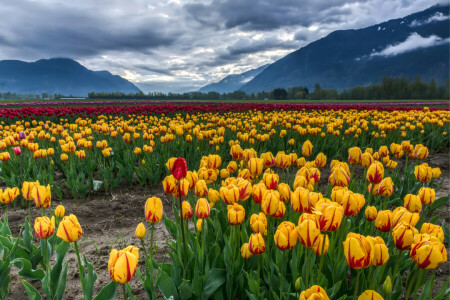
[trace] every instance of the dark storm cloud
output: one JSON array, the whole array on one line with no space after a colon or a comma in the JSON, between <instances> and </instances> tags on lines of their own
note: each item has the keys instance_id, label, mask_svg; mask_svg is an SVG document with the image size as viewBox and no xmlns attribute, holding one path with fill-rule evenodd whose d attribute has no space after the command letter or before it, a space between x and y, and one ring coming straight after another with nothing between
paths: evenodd
<instances>
[{"instance_id":1,"label":"dark storm cloud","mask_svg":"<svg viewBox=\"0 0 450 300\"><path fill-rule=\"evenodd\" d=\"M124 14L117 16L111 15L109 11L101 7L95 11L87 7L78 6L49 5L53 3L18 0L3 0L0 9L2 13L2 23L9 25L0 27L0 45L16 46L20 52L31 53L37 53L47 57L58 56L80 57L97 55L109 51L132 51L150 54L149 50L156 47L169 46L176 40L178 29L171 27L164 27L164 22L159 21L150 14L129 12L128 16Z\"/></svg>"},{"instance_id":2,"label":"dark storm cloud","mask_svg":"<svg viewBox=\"0 0 450 300\"><path fill-rule=\"evenodd\" d=\"M260 30L264 31L271 30L286 26L309 26L313 23L319 22L323 19L329 18L330 16L347 15L352 12L347 8L343 8L342 5L357 2L365 2L363 1L341 0L318 0L314 1L282 0L272 1L268 0L252 1L232 0L228 1L214 0L208 4L186 4L186 10L198 21L205 25L212 26L218 28L226 28L228 29L238 27L242 30L250 31L253 30Z\"/></svg>"}]
</instances>

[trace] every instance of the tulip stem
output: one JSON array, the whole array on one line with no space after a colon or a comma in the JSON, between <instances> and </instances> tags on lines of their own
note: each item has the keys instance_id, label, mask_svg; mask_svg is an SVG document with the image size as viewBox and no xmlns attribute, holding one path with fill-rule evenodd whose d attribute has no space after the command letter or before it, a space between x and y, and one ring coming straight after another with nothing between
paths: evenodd
<instances>
[{"instance_id":1,"label":"tulip stem","mask_svg":"<svg viewBox=\"0 0 450 300\"><path fill-rule=\"evenodd\" d=\"M123 298L124 300L128 299L128 294L127 296L126 288L125 284L122 284L123 290Z\"/></svg>"},{"instance_id":2,"label":"tulip stem","mask_svg":"<svg viewBox=\"0 0 450 300\"><path fill-rule=\"evenodd\" d=\"M183 255L183 260L184 264L183 271L183 276L184 278L186 267L186 263L187 265L186 258L186 246L184 228L183 216L182 207L181 186L181 181L180 179L178 189L179 187L179 195L180 213L180 219L182 236L183 244L183 250L184 248Z\"/></svg>"},{"instance_id":3,"label":"tulip stem","mask_svg":"<svg viewBox=\"0 0 450 300\"><path fill-rule=\"evenodd\" d=\"M356 280L355 288L354 292L353 299L354 300L358 299L356 298L358 293L359 282L360 274L360 270L358 270L360 269L356 270L357 275Z\"/></svg>"},{"instance_id":4,"label":"tulip stem","mask_svg":"<svg viewBox=\"0 0 450 300\"><path fill-rule=\"evenodd\" d=\"M78 262L79 268L79 273L81 284L82 289L84 292L84 267L82 265L80 256L79 251L76 240L74 243L74 247Z\"/></svg>"},{"instance_id":5,"label":"tulip stem","mask_svg":"<svg viewBox=\"0 0 450 300\"><path fill-rule=\"evenodd\" d=\"M283 253L282 257L282 261L280 277L280 295L279 299L282 300L283 288L283 283L284 267L286 259L286 250L284 250Z\"/></svg>"},{"instance_id":6,"label":"tulip stem","mask_svg":"<svg viewBox=\"0 0 450 300\"><path fill-rule=\"evenodd\" d=\"M32 205L30 201L27 202L29 202L28 211L30 226L31 224L31 205Z\"/></svg>"},{"instance_id":7,"label":"tulip stem","mask_svg":"<svg viewBox=\"0 0 450 300\"><path fill-rule=\"evenodd\" d=\"M150 264L152 265L153 258L154 244L154 223L151 223L151 243L150 247L151 245L150 252Z\"/></svg>"},{"instance_id":8,"label":"tulip stem","mask_svg":"<svg viewBox=\"0 0 450 300\"><path fill-rule=\"evenodd\" d=\"M258 278L257 282L258 286L257 284L257 290L258 298L260 298L260 272L261 264L260 260L263 258L258 257L263 254L259 254L261 255L258 255L257 262L258 260L257 274Z\"/></svg>"},{"instance_id":9,"label":"tulip stem","mask_svg":"<svg viewBox=\"0 0 450 300\"><path fill-rule=\"evenodd\" d=\"M305 249L306 253L306 287L309 287L309 273L310 261L309 263L310 256L310 252L308 248Z\"/></svg>"},{"instance_id":10,"label":"tulip stem","mask_svg":"<svg viewBox=\"0 0 450 300\"><path fill-rule=\"evenodd\" d=\"M418 299L417 298L417 293L418 289L421 284L423 276L426 272L425 269L420 269L419 272L419 276L417 281L415 285L414 292L414 300Z\"/></svg>"},{"instance_id":11,"label":"tulip stem","mask_svg":"<svg viewBox=\"0 0 450 300\"><path fill-rule=\"evenodd\" d=\"M4 224L5 222L8 226L8 206L9 205L5 204L5 211Z\"/></svg>"}]
</instances>

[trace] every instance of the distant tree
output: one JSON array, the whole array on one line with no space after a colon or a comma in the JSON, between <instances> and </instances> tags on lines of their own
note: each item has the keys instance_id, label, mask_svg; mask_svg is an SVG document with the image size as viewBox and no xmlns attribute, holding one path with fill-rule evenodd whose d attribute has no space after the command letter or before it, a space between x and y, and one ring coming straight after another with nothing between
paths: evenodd
<instances>
[{"instance_id":1,"label":"distant tree","mask_svg":"<svg viewBox=\"0 0 450 300\"><path fill-rule=\"evenodd\" d=\"M283 88L277 88L273 90L273 99L276 100L286 100L288 95L287 91Z\"/></svg>"}]
</instances>

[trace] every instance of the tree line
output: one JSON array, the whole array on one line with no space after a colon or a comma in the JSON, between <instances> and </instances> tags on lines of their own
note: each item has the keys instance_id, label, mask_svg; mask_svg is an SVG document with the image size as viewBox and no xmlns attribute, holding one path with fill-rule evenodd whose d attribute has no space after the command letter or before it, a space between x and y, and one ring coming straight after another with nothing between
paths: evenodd
<instances>
[{"instance_id":1,"label":"tree line","mask_svg":"<svg viewBox=\"0 0 450 300\"><path fill-rule=\"evenodd\" d=\"M143 99L166 100L285 100L292 99L331 100L387 100L410 99L450 99L449 93L450 77L442 84L437 84L433 78L428 82L421 81L420 77L415 77L411 82L405 77L396 78L383 77L380 83L373 84L366 86L358 86L340 91L333 89L322 88L317 82L311 92L307 87L298 86L287 88L277 88L271 91L263 91L256 93L247 94L238 90L233 92L227 93L210 92L206 93L199 92L173 93L150 92L146 94L142 92L125 94L120 92L112 93L103 93L95 92L89 93L88 98L93 99Z\"/></svg>"}]
</instances>

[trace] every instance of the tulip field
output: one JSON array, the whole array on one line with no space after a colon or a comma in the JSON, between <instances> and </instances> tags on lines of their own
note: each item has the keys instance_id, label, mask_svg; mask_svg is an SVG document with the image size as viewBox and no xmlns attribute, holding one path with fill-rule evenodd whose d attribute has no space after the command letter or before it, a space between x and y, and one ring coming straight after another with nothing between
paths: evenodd
<instances>
[{"instance_id":1,"label":"tulip field","mask_svg":"<svg viewBox=\"0 0 450 300\"><path fill-rule=\"evenodd\" d=\"M0 299L302 299L430 299L437 300L450 298L448 249L449 241L449 149L450 109L367 105L210 103L203 105L182 102L177 104L121 105L98 104L94 106L36 106L0 108Z\"/></svg>"}]
</instances>

